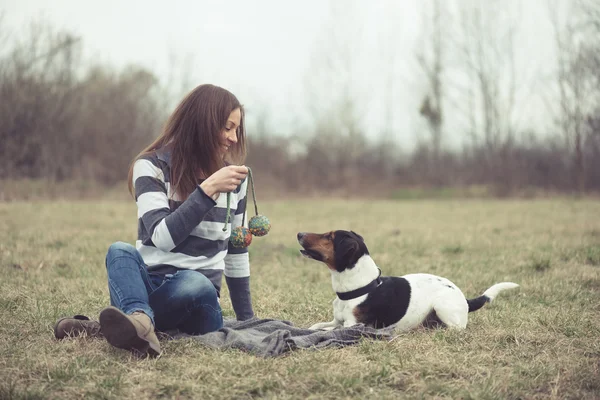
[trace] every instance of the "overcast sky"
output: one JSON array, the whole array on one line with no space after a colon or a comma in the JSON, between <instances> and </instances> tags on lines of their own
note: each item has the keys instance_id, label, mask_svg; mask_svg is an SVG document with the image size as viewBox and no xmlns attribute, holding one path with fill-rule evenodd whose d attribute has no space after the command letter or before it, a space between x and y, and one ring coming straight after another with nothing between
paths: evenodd
<instances>
[{"instance_id":1,"label":"overcast sky","mask_svg":"<svg viewBox=\"0 0 600 400\"><path fill-rule=\"evenodd\" d=\"M331 92L336 92L335 77L316 78L322 68L332 68L327 63L328 55L340 51L345 54L358 106L362 125L371 137L379 137L390 123L393 140L407 148L425 127L417 111L427 87L414 58L423 31L422 8L425 2L410 0L341 2L351 6L333 9L327 0L284 1L280 0L236 1L176 0L172 1L108 0L97 2L78 0L0 0L0 8L4 13L4 22L15 38L32 19L44 19L59 29L66 29L83 37L84 57L120 67L133 63L148 67L166 84L171 73L181 74L172 85L183 85L186 91L199 83L213 83L231 90L249 108L249 114L262 111L275 131L284 135L298 134L308 127L308 106L332 97L327 86L331 83ZM554 72L553 45L545 0L514 0L501 3L510 5L514 12L503 24L518 23L518 40L516 47L519 87L519 127L525 129L532 126L538 130L547 129L549 123L543 100L547 93L537 93ZM449 144L460 142L461 121L447 118ZM389 98L393 103L393 122L387 120ZM313 87L322 89L323 96Z\"/></svg>"}]
</instances>

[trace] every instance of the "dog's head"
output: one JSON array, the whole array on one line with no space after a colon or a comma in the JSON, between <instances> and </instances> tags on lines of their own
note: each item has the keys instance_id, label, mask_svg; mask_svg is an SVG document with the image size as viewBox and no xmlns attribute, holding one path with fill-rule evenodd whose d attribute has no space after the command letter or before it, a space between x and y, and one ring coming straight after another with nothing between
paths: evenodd
<instances>
[{"instance_id":1,"label":"dog's head","mask_svg":"<svg viewBox=\"0 0 600 400\"><path fill-rule=\"evenodd\" d=\"M361 256L369 254L366 244L361 236L352 231L337 230L321 234L301 232L297 234L298 242L304 249L299 251L306 257L325 263L331 270L341 272L347 269L352 269Z\"/></svg>"}]
</instances>

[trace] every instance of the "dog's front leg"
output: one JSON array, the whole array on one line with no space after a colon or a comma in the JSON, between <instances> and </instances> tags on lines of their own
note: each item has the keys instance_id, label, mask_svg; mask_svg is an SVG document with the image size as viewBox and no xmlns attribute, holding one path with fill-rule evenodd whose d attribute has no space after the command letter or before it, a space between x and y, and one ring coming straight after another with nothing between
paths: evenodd
<instances>
[{"instance_id":1,"label":"dog's front leg","mask_svg":"<svg viewBox=\"0 0 600 400\"><path fill-rule=\"evenodd\" d=\"M328 322L318 323L313 325L308 329L313 330L322 330L329 331L334 329L342 325L338 320L335 319L330 322Z\"/></svg>"},{"instance_id":2,"label":"dog's front leg","mask_svg":"<svg viewBox=\"0 0 600 400\"><path fill-rule=\"evenodd\" d=\"M357 323L356 319L354 317L350 317L350 318L345 319L343 325L345 327L350 327L356 325Z\"/></svg>"}]
</instances>

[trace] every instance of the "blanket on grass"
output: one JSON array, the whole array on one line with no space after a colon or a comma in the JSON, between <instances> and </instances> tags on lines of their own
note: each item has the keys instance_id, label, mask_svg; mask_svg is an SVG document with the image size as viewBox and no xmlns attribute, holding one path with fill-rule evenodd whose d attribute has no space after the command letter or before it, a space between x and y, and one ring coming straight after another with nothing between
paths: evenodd
<instances>
[{"instance_id":1,"label":"blanket on grass","mask_svg":"<svg viewBox=\"0 0 600 400\"><path fill-rule=\"evenodd\" d=\"M218 349L237 348L264 357L275 357L297 349L320 349L336 347L342 347L356 344L363 338L383 340L391 340L394 336L394 326L378 329L373 328L360 324L346 328L340 328L330 331L319 331L296 327L289 322L281 320L253 318L245 321L239 321L232 319L225 319L223 329L202 335L188 335L180 332L171 336L175 339L182 338L191 338L211 348Z\"/></svg>"}]
</instances>

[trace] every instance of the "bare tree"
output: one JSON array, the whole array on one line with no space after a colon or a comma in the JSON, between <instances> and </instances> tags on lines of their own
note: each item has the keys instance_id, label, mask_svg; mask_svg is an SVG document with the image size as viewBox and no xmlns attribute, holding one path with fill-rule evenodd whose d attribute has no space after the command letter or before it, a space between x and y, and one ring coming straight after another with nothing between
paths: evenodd
<instances>
[{"instance_id":1,"label":"bare tree","mask_svg":"<svg viewBox=\"0 0 600 400\"><path fill-rule=\"evenodd\" d=\"M170 110L174 109L184 96L192 90L196 85L197 79L197 63L195 55L191 53L180 55L173 48L169 48L167 52L169 63L166 78L161 87L163 93L161 99L163 106L166 110Z\"/></svg>"},{"instance_id":2,"label":"bare tree","mask_svg":"<svg viewBox=\"0 0 600 400\"><path fill-rule=\"evenodd\" d=\"M584 193L586 189L586 166L584 146L587 130L594 131L595 116L600 108L598 89L600 82L599 63L600 39L600 6L597 2L586 0L580 0L570 3L558 2L554 0L548 0L548 7L550 18L554 31L554 37L557 54L557 66L556 83L558 91L558 100L559 109L556 111L560 128L564 135L566 147L571 155L573 168L575 186L580 193ZM561 10L567 9L566 18L561 20Z\"/></svg>"},{"instance_id":3,"label":"bare tree","mask_svg":"<svg viewBox=\"0 0 600 400\"><path fill-rule=\"evenodd\" d=\"M86 68L81 61L80 53L81 47L80 40L69 32L55 30L45 22L35 21L13 46L0 56L0 178L35 178L57 180L76 178L96 179L106 183L113 183L124 179L130 160L150 138L157 135L165 114L157 104L156 80L152 74L140 68L128 68L116 73L110 67L96 66Z\"/></svg>"},{"instance_id":4,"label":"bare tree","mask_svg":"<svg viewBox=\"0 0 600 400\"><path fill-rule=\"evenodd\" d=\"M0 148L0 175L9 176L18 176L22 174L29 177L44 176L59 179L64 178L74 159L64 149L72 143L70 135L69 122L77 111L78 104L76 76L79 63L79 39L67 32L56 31L43 22L34 21L18 43L0 59L1 68L0 91L2 98L0 105L0 141L4 144ZM59 155L66 153L66 159L60 159Z\"/></svg>"},{"instance_id":5,"label":"bare tree","mask_svg":"<svg viewBox=\"0 0 600 400\"><path fill-rule=\"evenodd\" d=\"M482 131L484 144L491 152L510 139L514 133L513 118L515 103L516 74L515 69L515 49L516 19L508 6L503 2L494 0L483 5L481 1L462 2L460 25L463 30L462 42L459 48L464 59L469 84L473 86L473 93L475 97L474 115L471 119L476 125L474 132Z\"/></svg>"},{"instance_id":6,"label":"bare tree","mask_svg":"<svg viewBox=\"0 0 600 400\"><path fill-rule=\"evenodd\" d=\"M361 122L368 105L366 93L361 93L361 89L356 84L356 63L360 58L362 25L353 4L345 1L332 1L330 10L331 22L327 24L315 48L306 78L306 86L309 113L313 122L314 135L310 138L307 147L307 154L310 159L308 165L313 168L313 174L321 177L316 182L324 188L335 188L350 180L359 164L361 152L367 144L361 126ZM323 177L323 171L333 172Z\"/></svg>"},{"instance_id":7,"label":"bare tree","mask_svg":"<svg viewBox=\"0 0 600 400\"><path fill-rule=\"evenodd\" d=\"M419 112L427 122L429 127L434 179L439 185L441 177L440 153L442 144L443 114L443 85L442 80L444 72L444 50L448 44L444 41L445 34L443 21L447 21L448 16L441 0L432 0L428 3L430 7L423 8L422 20L423 32L423 37L417 50L416 57L420 67L425 76L427 83L427 92L422 100Z\"/></svg>"},{"instance_id":8,"label":"bare tree","mask_svg":"<svg viewBox=\"0 0 600 400\"><path fill-rule=\"evenodd\" d=\"M518 28L520 0L509 4L496 0L491 0L484 2L476 0L457 1L459 21L457 36L453 36L457 57L454 62L458 67L458 78L452 83L454 94L460 96L458 103L465 106L461 109L466 115L470 126L468 130L472 140L472 147L481 161L480 167L476 170L481 179L491 179L498 189L506 193L512 189L514 174L509 161L510 151L515 142L516 122L516 103L517 77L515 55L515 39Z\"/></svg>"}]
</instances>

